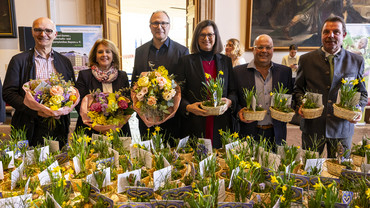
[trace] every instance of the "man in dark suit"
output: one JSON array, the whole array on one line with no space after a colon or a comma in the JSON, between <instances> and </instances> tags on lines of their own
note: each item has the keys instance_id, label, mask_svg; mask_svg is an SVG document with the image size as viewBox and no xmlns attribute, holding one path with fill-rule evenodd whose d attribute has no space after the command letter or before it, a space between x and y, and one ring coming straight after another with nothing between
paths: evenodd
<instances>
[{"instance_id":1,"label":"man in dark suit","mask_svg":"<svg viewBox=\"0 0 370 208\"><path fill-rule=\"evenodd\" d=\"M360 121L361 116L350 121L333 116L333 103L337 103L336 102L342 79L352 80L355 79L362 80L364 69L364 61L362 57L349 52L342 47L343 40L346 35L346 28L344 20L336 15L328 18L324 23L321 33L322 39L322 46L316 50L301 56L296 80L294 90L294 98L299 108L298 113L303 117L301 110L301 99L307 90L322 94L322 98L324 109L322 116L316 119L301 119L302 141L302 147L305 149L317 149L322 154L326 142L328 153L328 157L335 157L336 149L339 140L346 150L351 148L352 136L354 132L354 123ZM363 110L367 102L367 93L364 81L360 82L357 87L359 92L361 92L360 105ZM331 70L329 59L333 60L333 70Z\"/></svg>"},{"instance_id":2,"label":"man in dark suit","mask_svg":"<svg viewBox=\"0 0 370 208\"><path fill-rule=\"evenodd\" d=\"M35 41L35 47L25 52L15 55L11 60L8 66L4 82L3 91L3 95L4 101L14 108L15 112L12 118L11 125L18 129L26 128L27 134L27 138L31 147L39 144L43 144L43 137L49 135L59 140L61 146L65 144L67 140L69 131L70 119L69 115L61 116L57 122L55 130L51 131L45 121L48 116L44 113L40 111L35 111L27 107L23 102L25 93L22 88L23 84L33 79L45 79L50 78L50 73L61 73L66 81L68 80L75 81L74 71L71 62L65 57L52 49L52 43L57 35L55 24L48 18L42 17L34 20L32 27L32 34Z\"/></svg>"},{"instance_id":3,"label":"man in dark suit","mask_svg":"<svg viewBox=\"0 0 370 208\"><path fill-rule=\"evenodd\" d=\"M257 37L254 42L253 51L254 58L250 63L238 66L234 68L234 73L238 91L238 105L237 109L240 127L240 136L244 137L250 135L251 135L258 140L261 135L269 141L272 146L281 145L283 140L286 141L286 123L272 119L270 115L269 109L271 102L271 92L278 88L278 83L283 84L283 86L289 90L288 93L292 93L293 85L291 68L275 63L271 61L273 54L273 41L270 36L264 34ZM269 110L263 121L256 121L246 120L243 116L243 109L246 105L244 97L243 88L250 90L254 87L256 89L259 103L264 109Z\"/></svg>"},{"instance_id":4,"label":"man in dark suit","mask_svg":"<svg viewBox=\"0 0 370 208\"><path fill-rule=\"evenodd\" d=\"M170 28L170 19L168 15L165 11L157 11L152 14L150 20L150 24L149 26L153 35L153 39L136 49L135 56L134 67L131 80L132 87L133 86L142 72L151 71L152 67L154 69L162 65L168 70L169 74L174 74L175 70L175 66L178 62L178 59L183 56L189 54L189 52L187 48L169 38L168 35ZM171 136L177 138L180 126L179 123L179 119L175 116L159 126L166 132L167 137ZM138 116L139 122L139 126L140 132L142 136L146 134L148 128L142 120Z\"/></svg>"}]
</instances>

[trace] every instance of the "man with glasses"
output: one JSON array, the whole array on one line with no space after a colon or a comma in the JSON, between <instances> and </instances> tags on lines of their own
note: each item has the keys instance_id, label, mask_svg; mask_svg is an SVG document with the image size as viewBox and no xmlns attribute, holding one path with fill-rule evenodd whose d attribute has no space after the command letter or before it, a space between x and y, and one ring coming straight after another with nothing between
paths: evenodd
<instances>
[{"instance_id":1,"label":"man with glasses","mask_svg":"<svg viewBox=\"0 0 370 208\"><path fill-rule=\"evenodd\" d=\"M237 84L238 94L238 102L237 109L240 127L240 136L244 137L245 136L252 135L257 142L261 135L271 144L274 150L276 149L276 145L281 145L286 139L286 123L275 120L271 118L270 111L268 110L271 104L271 92L278 88L278 83L283 84L283 86L289 90L288 93L292 93L293 86L291 69L289 67L275 63L271 61L273 54L273 41L270 36L264 34L257 37L254 42L253 52L254 58L249 64L240 65L235 67L234 70L235 80ZM256 89L257 93L257 101L256 105L259 105L263 108L268 111L263 121L246 120L243 116L243 108L247 106L244 97L244 88L249 90Z\"/></svg>"},{"instance_id":2,"label":"man with glasses","mask_svg":"<svg viewBox=\"0 0 370 208\"><path fill-rule=\"evenodd\" d=\"M67 141L69 130L70 120L68 115L57 118L56 126L55 130L50 131L46 121L48 116L41 111L35 111L27 107L23 102L25 93L22 88L23 84L33 79L48 79L52 73L61 73L66 81L70 80L74 82L75 78L73 68L71 62L65 57L52 49L52 44L57 35L55 24L48 18L42 17L34 20L32 27L32 35L35 41L35 47L22 53L13 56L8 66L4 82L3 91L3 97L5 102L12 106L15 110L11 123L14 128L19 129L25 128L30 145L34 146L39 144L43 144L43 137L47 136L51 136L58 140L62 147Z\"/></svg>"},{"instance_id":3,"label":"man with glasses","mask_svg":"<svg viewBox=\"0 0 370 208\"><path fill-rule=\"evenodd\" d=\"M168 70L169 74L174 74L175 65L178 63L178 59L183 56L189 54L188 49L180 44L170 39L168 35L170 28L170 19L168 15L165 11L155 11L151 16L149 24L150 29L153 36L153 39L141 46L136 49L135 56L134 66L131 81L132 86L133 86L142 72L150 71L152 68L154 69L160 66L164 66ZM179 127L177 116L173 117L160 126L166 133L167 137L172 136L178 138L177 134ZM141 135L145 135L147 131L147 127L143 121L138 117L139 121L139 127Z\"/></svg>"},{"instance_id":4,"label":"man with glasses","mask_svg":"<svg viewBox=\"0 0 370 208\"><path fill-rule=\"evenodd\" d=\"M344 20L338 16L332 16L325 20L322 28L321 35L322 46L318 49L310 52L301 56L299 62L297 76L294 88L294 98L297 105L298 112L302 117L301 123L302 139L302 145L303 149L309 149L317 151L321 154L324 150L325 143L327 147L328 158L336 157L337 144L339 140L345 149L351 150L352 136L354 133L354 124L361 120L361 115L351 120L347 120L339 118L333 115L333 106L337 101L339 90L343 80L348 82L356 79L360 82L356 86L361 95L358 102L358 108L363 110L367 103L367 93L365 83L360 81L363 79L364 67L364 61L363 57L345 50L342 46L344 38L346 37L346 26ZM308 91L322 94L322 103L324 106L323 114L318 118L314 119L305 119L301 111L302 105L301 97Z\"/></svg>"}]
</instances>

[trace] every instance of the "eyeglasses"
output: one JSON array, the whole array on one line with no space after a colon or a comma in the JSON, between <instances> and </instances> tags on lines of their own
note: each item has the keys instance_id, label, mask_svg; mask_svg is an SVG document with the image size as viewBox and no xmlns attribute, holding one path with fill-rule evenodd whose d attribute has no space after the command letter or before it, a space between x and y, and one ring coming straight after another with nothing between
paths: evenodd
<instances>
[{"instance_id":1,"label":"eyeglasses","mask_svg":"<svg viewBox=\"0 0 370 208\"><path fill-rule=\"evenodd\" d=\"M259 50L263 50L265 48L267 51L272 50L273 47L271 46L255 46L253 47Z\"/></svg>"},{"instance_id":2,"label":"eyeglasses","mask_svg":"<svg viewBox=\"0 0 370 208\"><path fill-rule=\"evenodd\" d=\"M162 27L166 27L171 23L167 22L151 22L150 24L154 27L159 27L160 24Z\"/></svg>"},{"instance_id":3,"label":"eyeglasses","mask_svg":"<svg viewBox=\"0 0 370 208\"><path fill-rule=\"evenodd\" d=\"M202 39L206 39L204 38L208 37L208 39L212 39L215 35L214 33L209 33L207 34L201 34L198 36Z\"/></svg>"},{"instance_id":4,"label":"eyeglasses","mask_svg":"<svg viewBox=\"0 0 370 208\"><path fill-rule=\"evenodd\" d=\"M38 28L34 28L33 31L37 34L41 34L43 32L47 35L51 35L54 31L55 30L49 29L44 29Z\"/></svg>"}]
</instances>

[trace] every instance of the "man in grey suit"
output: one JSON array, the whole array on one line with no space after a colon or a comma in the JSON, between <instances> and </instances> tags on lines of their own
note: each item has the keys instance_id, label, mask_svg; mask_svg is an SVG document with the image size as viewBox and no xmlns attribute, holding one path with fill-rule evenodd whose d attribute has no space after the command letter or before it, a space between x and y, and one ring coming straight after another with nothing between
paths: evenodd
<instances>
[{"instance_id":1,"label":"man in grey suit","mask_svg":"<svg viewBox=\"0 0 370 208\"><path fill-rule=\"evenodd\" d=\"M142 72L150 71L152 67L154 69L162 65L168 70L169 74L174 74L176 64L178 63L179 58L185 55L188 55L189 53L188 49L180 44L170 39L168 35L170 28L170 19L168 15L165 11L157 11L152 14L149 27L150 27L153 39L136 49L135 56L134 67L132 75L132 79L131 85L133 86ZM179 127L179 120L176 116L169 120L159 126L166 132L167 137L171 136L174 137L178 137ZM146 134L148 128L142 120L138 116L139 122L139 126L140 132L142 136Z\"/></svg>"},{"instance_id":2,"label":"man in grey suit","mask_svg":"<svg viewBox=\"0 0 370 208\"><path fill-rule=\"evenodd\" d=\"M325 20L321 33L322 39L322 46L318 49L301 56L296 80L294 90L294 98L299 108L298 112L303 118L301 121L302 139L302 145L303 149L316 149L321 154L326 143L329 158L335 157L336 149L339 140L345 149L351 149L352 136L354 132L354 124L361 120L361 116L349 121L333 116L333 104L336 102L342 79L352 80L355 79L362 80L364 69L364 60L362 57L352 53L342 48L343 40L347 34L344 20L340 17L336 16L332 16ZM301 108L301 99L307 90L313 92L322 94L322 98L324 109L322 116L315 119L304 119ZM367 92L364 82L360 82L357 87L361 95L359 106L363 109L367 103ZM334 66L332 71L329 63L330 55L334 55Z\"/></svg>"}]
</instances>

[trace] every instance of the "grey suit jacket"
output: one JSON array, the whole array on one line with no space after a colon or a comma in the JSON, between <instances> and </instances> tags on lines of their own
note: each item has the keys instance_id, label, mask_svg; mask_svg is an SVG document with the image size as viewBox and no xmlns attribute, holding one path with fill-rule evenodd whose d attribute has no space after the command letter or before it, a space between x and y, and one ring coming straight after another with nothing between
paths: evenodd
<instances>
[{"instance_id":1,"label":"grey suit jacket","mask_svg":"<svg viewBox=\"0 0 370 208\"><path fill-rule=\"evenodd\" d=\"M324 135L328 138L347 138L352 136L354 132L354 125L348 121L334 116L333 113L333 105L336 101L342 78L362 79L364 68L364 61L362 57L343 49L338 53L334 59L334 71L333 80L330 86L330 66L328 61L325 57L325 53L320 48L301 56L299 62L299 66L294 89L294 98L297 104L297 109L301 104L301 97L305 94L306 90L322 94L323 98L324 110L322 116L316 119L301 119L301 129L303 133L322 135ZM359 92L361 92L360 106L363 108L367 105L367 93L365 83L363 82L357 86Z\"/></svg>"}]
</instances>

